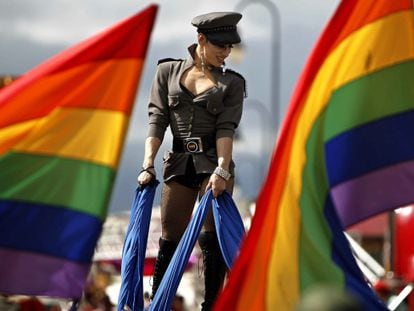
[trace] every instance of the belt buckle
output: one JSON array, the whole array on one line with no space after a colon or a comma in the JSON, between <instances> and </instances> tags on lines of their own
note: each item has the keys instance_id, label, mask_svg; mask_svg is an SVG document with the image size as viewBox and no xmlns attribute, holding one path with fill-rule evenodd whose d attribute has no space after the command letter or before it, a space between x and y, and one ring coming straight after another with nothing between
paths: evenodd
<instances>
[{"instance_id":1,"label":"belt buckle","mask_svg":"<svg viewBox=\"0 0 414 311\"><path fill-rule=\"evenodd\" d=\"M203 146L201 137L189 137L191 138L187 138L183 139L184 148L186 152L193 153L202 153L203 151Z\"/></svg>"}]
</instances>

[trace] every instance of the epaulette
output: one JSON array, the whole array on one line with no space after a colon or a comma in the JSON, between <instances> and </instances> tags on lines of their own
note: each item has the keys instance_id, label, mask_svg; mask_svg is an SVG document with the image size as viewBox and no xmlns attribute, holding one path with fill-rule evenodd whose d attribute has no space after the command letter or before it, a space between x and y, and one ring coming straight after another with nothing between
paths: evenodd
<instances>
[{"instance_id":1,"label":"epaulette","mask_svg":"<svg viewBox=\"0 0 414 311\"><path fill-rule=\"evenodd\" d=\"M239 73L231 69L227 68L226 69L225 71L228 72L230 72L238 76L244 80L246 79Z\"/></svg>"},{"instance_id":2,"label":"epaulette","mask_svg":"<svg viewBox=\"0 0 414 311\"><path fill-rule=\"evenodd\" d=\"M244 96L246 99L247 95L247 84L245 78L239 73L231 69L226 68L225 71L225 72L229 72L239 77L243 80L244 84Z\"/></svg>"},{"instance_id":3,"label":"epaulette","mask_svg":"<svg viewBox=\"0 0 414 311\"><path fill-rule=\"evenodd\" d=\"M158 65L162 63L173 61L183 61L183 59L166 58L165 58L163 59L158 60L157 66Z\"/></svg>"}]
</instances>

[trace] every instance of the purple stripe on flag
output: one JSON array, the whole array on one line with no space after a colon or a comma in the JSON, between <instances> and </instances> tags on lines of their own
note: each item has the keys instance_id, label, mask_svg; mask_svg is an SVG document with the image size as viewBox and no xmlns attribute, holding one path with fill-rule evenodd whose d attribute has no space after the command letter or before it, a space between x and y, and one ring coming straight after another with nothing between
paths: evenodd
<instances>
[{"instance_id":1,"label":"purple stripe on flag","mask_svg":"<svg viewBox=\"0 0 414 311\"><path fill-rule=\"evenodd\" d=\"M38 254L1 248L0 249L0 292L11 294L33 295L68 298L80 298L90 269L90 264L82 264L66 260Z\"/></svg>"},{"instance_id":2,"label":"purple stripe on flag","mask_svg":"<svg viewBox=\"0 0 414 311\"><path fill-rule=\"evenodd\" d=\"M382 169L342 183L331 189L333 200L342 223L345 228L367 218L381 213L390 210L410 204L414 202L414 192L412 186L414 182L414 161L405 162Z\"/></svg>"}]
</instances>

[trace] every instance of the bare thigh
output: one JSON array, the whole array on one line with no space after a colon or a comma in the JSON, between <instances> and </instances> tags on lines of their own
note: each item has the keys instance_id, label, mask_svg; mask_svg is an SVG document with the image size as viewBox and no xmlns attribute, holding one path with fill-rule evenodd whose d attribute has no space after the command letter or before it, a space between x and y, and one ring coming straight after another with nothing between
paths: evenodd
<instances>
[{"instance_id":1,"label":"bare thigh","mask_svg":"<svg viewBox=\"0 0 414 311\"><path fill-rule=\"evenodd\" d=\"M212 208L210 207L208 212L206 218L203 228L203 231L207 231L207 232L211 231L215 231L214 219L213 217ZM226 182L226 190L232 194L234 186L234 180L233 178ZM209 180L209 178L206 178L202 183L200 193L200 198L205 192L205 190Z\"/></svg>"},{"instance_id":2,"label":"bare thigh","mask_svg":"<svg viewBox=\"0 0 414 311\"><path fill-rule=\"evenodd\" d=\"M169 183L164 183L161 198L161 213L162 235L164 239L178 242L183 234L191 218L194 206L199 190L186 187L174 181L167 182Z\"/></svg>"}]
</instances>

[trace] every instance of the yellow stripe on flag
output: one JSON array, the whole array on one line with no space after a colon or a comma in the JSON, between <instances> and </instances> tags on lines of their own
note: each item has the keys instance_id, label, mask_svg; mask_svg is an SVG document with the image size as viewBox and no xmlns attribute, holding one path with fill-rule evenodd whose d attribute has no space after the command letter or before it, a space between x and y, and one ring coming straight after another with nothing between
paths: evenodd
<instances>
[{"instance_id":1,"label":"yellow stripe on flag","mask_svg":"<svg viewBox=\"0 0 414 311\"><path fill-rule=\"evenodd\" d=\"M14 146L12 150L20 152L52 155L76 159L95 163L115 168L118 162L117 154L120 147L121 141L118 137L123 137L125 131L128 118L124 113L118 111L85 109L75 108L58 108L47 116L36 121L34 126L30 121L32 127L30 132L24 140ZM0 136L5 136L8 134L18 134L19 126L14 131L6 128L0 132Z\"/></svg>"}]
</instances>

